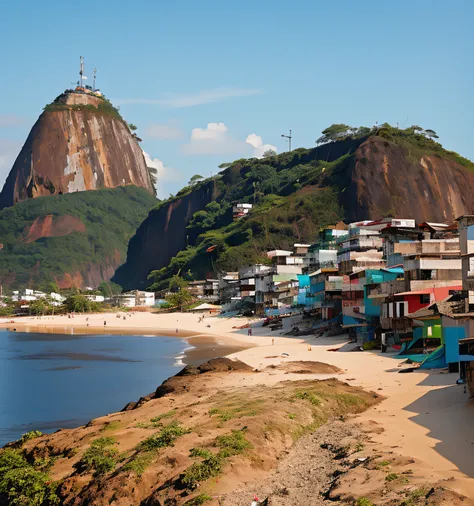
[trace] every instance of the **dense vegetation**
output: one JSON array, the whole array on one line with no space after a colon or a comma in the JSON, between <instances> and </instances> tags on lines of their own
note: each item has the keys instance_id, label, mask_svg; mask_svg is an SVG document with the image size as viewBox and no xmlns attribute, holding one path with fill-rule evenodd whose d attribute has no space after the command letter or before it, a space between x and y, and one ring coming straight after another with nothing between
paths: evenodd
<instances>
[{"instance_id":1,"label":"dense vegetation","mask_svg":"<svg viewBox=\"0 0 474 506\"><path fill-rule=\"evenodd\" d=\"M88 264L97 264L113 259L118 253L124 261L129 240L157 200L144 189L128 186L124 187L37 198L25 201L0 211L0 240L2 244L0 251L0 281L4 287L49 289L53 281L63 278L66 273L73 274L84 270ZM78 217L85 226L86 232L74 232L58 237L42 237L30 243L25 242L30 229L37 218L41 219L49 215L53 217L53 226L60 217L69 216Z\"/></svg>"},{"instance_id":2,"label":"dense vegetation","mask_svg":"<svg viewBox=\"0 0 474 506\"><path fill-rule=\"evenodd\" d=\"M170 278L178 273L186 279L198 279L210 272L233 270L258 262L263 263L268 261L264 252L274 248L287 249L297 242L313 242L320 227L337 222L344 218L343 202L351 167L356 161L353 154L360 144L370 136L376 136L403 147L407 157L419 158L424 155L443 156L474 171L474 164L455 153L446 151L435 139L439 136L432 130L414 126L404 129L395 128L385 123L371 127L352 127L342 124L335 124L324 130L316 142L319 147L312 149L298 149L278 155L269 152L261 159L243 159L220 165L224 170L212 179L192 178L189 185L182 189L177 195L157 204L158 209L207 185L214 184L218 194L216 199L194 214L187 228L188 247L177 254L166 267L150 272L150 282L153 289L165 288ZM237 202L250 203L255 206L249 216L237 221L232 221L232 205Z\"/></svg>"}]
</instances>

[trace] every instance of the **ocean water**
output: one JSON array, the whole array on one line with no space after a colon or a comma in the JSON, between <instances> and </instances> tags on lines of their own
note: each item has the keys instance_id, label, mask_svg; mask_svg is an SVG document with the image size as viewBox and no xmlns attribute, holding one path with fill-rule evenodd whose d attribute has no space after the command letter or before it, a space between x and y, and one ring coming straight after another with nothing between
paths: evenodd
<instances>
[{"instance_id":1,"label":"ocean water","mask_svg":"<svg viewBox=\"0 0 474 506\"><path fill-rule=\"evenodd\" d=\"M60 428L69 428L84 424L94 418L122 409L127 403L151 392L165 379L174 374L183 366L181 359L183 352L188 345L183 339L158 336L104 335L69 335L0 331L0 447L10 441L18 439L23 433L33 430L52 432Z\"/></svg>"}]
</instances>

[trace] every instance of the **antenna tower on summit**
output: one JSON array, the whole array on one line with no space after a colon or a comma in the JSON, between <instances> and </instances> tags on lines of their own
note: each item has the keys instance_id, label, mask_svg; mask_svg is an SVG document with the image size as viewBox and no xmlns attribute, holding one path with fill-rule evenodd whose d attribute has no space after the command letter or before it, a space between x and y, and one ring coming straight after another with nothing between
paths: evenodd
<instances>
[{"instance_id":1,"label":"antenna tower on summit","mask_svg":"<svg viewBox=\"0 0 474 506\"><path fill-rule=\"evenodd\" d=\"M96 80L97 68L94 67L93 72L93 90L95 93L96 89Z\"/></svg>"},{"instance_id":2,"label":"antenna tower on summit","mask_svg":"<svg viewBox=\"0 0 474 506\"><path fill-rule=\"evenodd\" d=\"M84 64L84 57L82 56L80 56L80 73L79 71L80 77L80 87L83 87L83 82Z\"/></svg>"}]
</instances>

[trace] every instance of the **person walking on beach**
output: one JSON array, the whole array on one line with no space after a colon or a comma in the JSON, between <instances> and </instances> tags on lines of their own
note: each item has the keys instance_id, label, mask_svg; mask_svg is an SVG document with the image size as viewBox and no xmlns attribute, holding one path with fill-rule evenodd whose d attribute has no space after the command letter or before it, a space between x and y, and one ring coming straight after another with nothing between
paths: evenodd
<instances>
[{"instance_id":1,"label":"person walking on beach","mask_svg":"<svg viewBox=\"0 0 474 506\"><path fill-rule=\"evenodd\" d=\"M248 329L248 336L252 336L252 329L250 326Z\"/></svg>"}]
</instances>

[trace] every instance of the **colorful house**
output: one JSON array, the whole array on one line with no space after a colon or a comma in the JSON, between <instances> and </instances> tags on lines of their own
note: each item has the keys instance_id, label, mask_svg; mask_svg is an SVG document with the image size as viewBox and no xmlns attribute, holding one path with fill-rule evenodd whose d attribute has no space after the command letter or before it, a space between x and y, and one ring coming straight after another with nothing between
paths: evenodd
<instances>
[{"instance_id":1,"label":"colorful house","mask_svg":"<svg viewBox=\"0 0 474 506\"><path fill-rule=\"evenodd\" d=\"M395 345L405 341L411 341L416 337L413 333L413 320L412 315L422 309L426 308L436 302L446 300L453 291L462 289L458 284L453 286L434 287L418 290L398 293L387 297L385 302L382 304L380 322L382 329L392 331Z\"/></svg>"},{"instance_id":2,"label":"colorful house","mask_svg":"<svg viewBox=\"0 0 474 506\"><path fill-rule=\"evenodd\" d=\"M401 353L402 357L408 355L415 361L421 362L421 368L433 368L448 367L451 372L457 371L460 360L460 350L459 345L460 341L470 336L474 326L474 321L469 313L464 312L465 303L456 294L442 301L438 301L407 316L414 321L415 328L413 334L413 340L405 345Z\"/></svg>"},{"instance_id":3,"label":"colorful house","mask_svg":"<svg viewBox=\"0 0 474 506\"><path fill-rule=\"evenodd\" d=\"M352 333L356 334L356 338L358 342L363 343L374 339L374 328L378 326L381 312L381 305L373 298L369 297L371 290L374 286L387 282L391 282L403 275L403 269L398 267L390 269L364 269L345 277L346 282L343 283L342 298L342 323L344 328L351 329Z\"/></svg>"}]
</instances>

